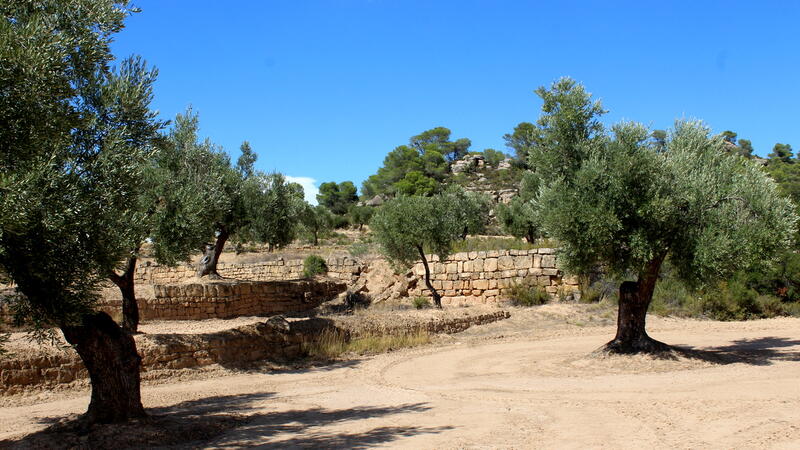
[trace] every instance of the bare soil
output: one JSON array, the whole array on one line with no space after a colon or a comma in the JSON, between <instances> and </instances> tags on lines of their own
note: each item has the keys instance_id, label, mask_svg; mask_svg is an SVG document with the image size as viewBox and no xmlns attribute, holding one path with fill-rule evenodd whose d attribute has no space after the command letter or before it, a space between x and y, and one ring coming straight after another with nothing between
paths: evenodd
<instances>
[{"instance_id":1,"label":"bare soil","mask_svg":"<svg viewBox=\"0 0 800 450\"><path fill-rule=\"evenodd\" d=\"M636 356L595 357L592 352L614 336L614 311L607 306L558 305L512 310L512 318L437 339L432 345L309 368L243 372L219 371L208 377L144 384L143 401L154 417L142 424L75 429L75 419L87 408L88 390L61 391L35 404L7 404L0 412L0 446L31 448L75 446L85 448L115 447L228 448L257 445L267 447L360 448L377 446L405 448L798 448L800 437L800 319L785 318L729 323L648 317L651 336L681 349L666 357Z\"/></svg>"}]
</instances>

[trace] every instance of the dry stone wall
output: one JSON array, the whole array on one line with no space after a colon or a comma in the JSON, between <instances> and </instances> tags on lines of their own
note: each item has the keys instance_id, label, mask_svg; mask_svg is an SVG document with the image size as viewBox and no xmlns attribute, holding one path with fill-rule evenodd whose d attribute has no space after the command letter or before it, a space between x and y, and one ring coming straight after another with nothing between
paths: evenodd
<instances>
[{"instance_id":1,"label":"dry stone wall","mask_svg":"<svg viewBox=\"0 0 800 450\"><path fill-rule=\"evenodd\" d=\"M552 297L578 295L578 280L574 277L565 277L562 271L557 268L555 250L550 248L541 248L528 250L503 250L455 253L443 262L435 255L429 255L432 285L442 297L442 304L457 304L493 303L509 298L512 286L519 283L528 283L540 286L548 292ZM422 263L417 263L412 269L417 281L409 292L410 296L430 296L430 292L426 287L424 281L425 270Z\"/></svg>"},{"instance_id":2,"label":"dry stone wall","mask_svg":"<svg viewBox=\"0 0 800 450\"><path fill-rule=\"evenodd\" d=\"M217 267L219 274L224 277L242 280L262 281L301 279L303 275L303 259L285 259L281 257L275 260L244 264L233 264L219 263ZM135 283L170 284L179 282L195 277L196 268L188 265L173 267L152 264L137 267L135 278ZM328 268L327 277L349 282L358 278L363 268L362 263L349 257L334 257L326 259L326 264Z\"/></svg>"},{"instance_id":3,"label":"dry stone wall","mask_svg":"<svg viewBox=\"0 0 800 450\"><path fill-rule=\"evenodd\" d=\"M142 359L142 375L143 379L154 378L152 372L165 369L180 369L200 367L213 364L230 365L240 365L262 360L283 361L298 357L303 353L302 343L307 333L298 330L283 318L277 317L268 321L214 333L181 335L165 334L144 334L134 336ZM0 394L16 394L32 387L45 388L88 378L88 373L74 349L68 348L55 354L0 359Z\"/></svg>"},{"instance_id":4,"label":"dry stone wall","mask_svg":"<svg viewBox=\"0 0 800 450\"><path fill-rule=\"evenodd\" d=\"M287 361L304 356L303 343L312 341L320 336L323 329L336 326L324 319L311 319L289 322L279 316L266 321L214 333L196 334L141 334L134 336L142 361L142 378L148 380L169 374L169 370L196 368L216 364L228 367L242 366L258 361ZM76 352L69 347L55 354L23 355L0 359L0 395L12 395L31 389L49 388L87 379L88 374ZM373 330L394 333L410 332L422 329L432 333L453 333L465 330L473 325L488 323L510 317L507 311L496 312L457 318L437 319L405 328L390 327Z\"/></svg>"},{"instance_id":5,"label":"dry stone wall","mask_svg":"<svg viewBox=\"0 0 800 450\"><path fill-rule=\"evenodd\" d=\"M215 318L224 319L245 316L265 316L310 310L335 297L346 290L346 283L336 280L315 279L309 280L263 281L242 281L164 285L154 285L154 298L137 298L141 320L198 320ZM99 308L113 316L121 312L121 301L103 303Z\"/></svg>"}]
</instances>

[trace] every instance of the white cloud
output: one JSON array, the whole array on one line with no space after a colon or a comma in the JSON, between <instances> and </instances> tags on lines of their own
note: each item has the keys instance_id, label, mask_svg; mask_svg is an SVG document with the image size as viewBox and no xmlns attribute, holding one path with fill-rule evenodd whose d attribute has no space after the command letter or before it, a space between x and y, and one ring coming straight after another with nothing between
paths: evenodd
<instances>
[{"instance_id":1,"label":"white cloud","mask_svg":"<svg viewBox=\"0 0 800 450\"><path fill-rule=\"evenodd\" d=\"M295 177L286 175L287 182L298 183L303 187L304 191L304 197L307 202L313 205L317 205L317 201L316 196L319 192L318 186L315 186L316 180L312 178L308 177Z\"/></svg>"}]
</instances>

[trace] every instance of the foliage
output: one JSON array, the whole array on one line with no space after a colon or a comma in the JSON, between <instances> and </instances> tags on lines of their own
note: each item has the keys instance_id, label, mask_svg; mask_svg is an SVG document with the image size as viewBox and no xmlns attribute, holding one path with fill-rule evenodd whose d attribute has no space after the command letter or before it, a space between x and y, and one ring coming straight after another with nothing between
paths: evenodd
<instances>
[{"instance_id":1,"label":"foliage","mask_svg":"<svg viewBox=\"0 0 800 450\"><path fill-rule=\"evenodd\" d=\"M790 164L794 163L793 156L793 151L791 145L788 144L776 143L772 151L768 156L771 160L775 161L776 160L785 163Z\"/></svg>"},{"instance_id":2,"label":"foliage","mask_svg":"<svg viewBox=\"0 0 800 450\"><path fill-rule=\"evenodd\" d=\"M248 238L254 241L268 243L271 248L284 246L292 242L296 235L301 214L306 205L303 199L303 191L301 186L295 183L287 183L285 177L280 173L267 174L259 174L254 176L248 184L249 194L245 196L248 213L250 221L245 231Z\"/></svg>"},{"instance_id":3,"label":"foliage","mask_svg":"<svg viewBox=\"0 0 800 450\"><path fill-rule=\"evenodd\" d=\"M345 215L351 207L358 201L357 190L354 184L350 181L345 181L340 183L332 182L326 182L321 184L317 196L318 203L326 207L333 213L339 215Z\"/></svg>"},{"instance_id":4,"label":"foliage","mask_svg":"<svg viewBox=\"0 0 800 450\"><path fill-rule=\"evenodd\" d=\"M368 224L371 218L374 213L374 208L369 206L361 206L355 205L350 208L348 215L348 219L351 226L356 227L360 230L362 229L364 225Z\"/></svg>"},{"instance_id":5,"label":"foliage","mask_svg":"<svg viewBox=\"0 0 800 450\"><path fill-rule=\"evenodd\" d=\"M539 200L545 229L562 244L561 263L570 270L581 274L602 261L616 274L640 273L656 258L670 254L681 277L687 280L705 280L719 277L755 263L754 259L772 255L789 244L796 219L791 203L777 196L774 183L755 165L746 160L729 156L720 151L722 141L710 136L707 128L696 122L678 122L664 153L655 153L646 142L648 132L639 124L621 124L614 128L615 137L600 147L603 151L591 151L569 179L556 180L543 187Z\"/></svg>"},{"instance_id":6,"label":"foliage","mask_svg":"<svg viewBox=\"0 0 800 450\"><path fill-rule=\"evenodd\" d=\"M471 143L468 139L459 139L455 141L450 141L450 130L442 127L437 127L412 137L407 145L398 146L387 155L377 173L369 177L362 186L362 193L364 197L369 198L379 194L431 195L438 191L439 186L446 178L448 174L448 161L452 161L466 154Z\"/></svg>"},{"instance_id":7,"label":"foliage","mask_svg":"<svg viewBox=\"0 0 800 450\"><path fill-rule=\"evenodd\" d=\"M530 282L526 280L526 281L512 285L510 289L509 297L514 305L521 306L534 306L546 304L550 299L550 297L543 287L535 283Z\"/></svg>"},{"instance_id":8,"label":"foliage","mask_svg":"<svg viewBox=\"0 0 800 450\"><path fill-rule=\"evenodd\" d=\"M313 245L319 245L319 237L329 233L333 228L334 222L334 218L333 214L326 206L322 205L313 206L305 204L302 209L300 221L305 230L313 236Z\"/></svg>"},{"instance_id":9,"label":"foliage","mask_svg":"<svg viewBox=\"0 0 800 450\"><path fill-rule=\"evenodd\" d=\"M507 147L514 149L516 156L516 160L521 162L525 166L527 166L528 156L529 149L533 146L536 138L539 132L535 125L529 122L522 122L515 127L512 133L503 135L503 137L506 142Z\"/></svg>"},{"instance_id":10,"label":"foliage","mask_svg":"<svg viewBox=\"0 0 800 450\"><path fill-rule=\"evenodd\" d=\"M414 347L429 343L431 338L428 332L423 329L405 333L363 333L351 338L348 332L330 328L322 331L316 340L302 344L306 354L313 357L328 359L333 359L348 353L361 354L370 354L381 353L401 348Z\"/></svg>"},{"instance_id":11,"label":"foliage","mask_svg":"<svg viewBox=\"0 0 800 450\"><path fill-rule=\"evenodd\" d=\"M538 179L531 171L524 174L520 184L519 194L511 199L508 204L500 204L497 208L497 217L504 231L508 234L518 238L525 238L527 242L532 243L541 236L540 225L534 198L537 193L537 185Z\"/></svg>"},{"instance_id":12,"label":"foliage","mask_svg":"<svg viewBox=\"0 0 800 450\"><path fill-rule=\"evenodd\" d=\"M399 197L386 203L376 212L371 221L370 227L387 258L397 265L408 267L420 259L420 252L423 248L444 259L449 255L453 241L460 237L464 224L458 221L457 205L444 196L439 195L431 197Z\"/></svg>"},{"instance_id":13,"label":"foliage","mask_svg":"<svg viewBox=\"0 0 800 450\"><path fill-rule=\"evenodd\" d=\"M362 242L356 242L349 247L348 252L352 257L357 258L363 256L369 252L370 248L369 244Z\"/></svg>"},{"instance_id":14,"label":"foliage","mask_svg":"<svg viewBox=\"0 0 800 450\"><path fill-rule=\"evenodd\" d=\"M403 178L394 184L394 189L397 194L410 196L414 195L421 196L429 196L436 192L438 185L437 180L427 176L422 171L409 171Z\"/></svg>"},{"instance_id":15,"label":"foliage","mask_svg":"<svg viewBox=\"0 0 800 450\"><path fill-rule=\"evenodd\" d=\"M112 35L122 28L124 18L131 12L125 3L72 0L46 6L27 2L4 2L0 7L0 93L0 249L0 270L11 277L25 297L19 297L18 311L39 326L74 324L92 308L98 283L130 250L122 245L131 233L129 227L120 227L119 207L136 201L149 151L147 143L162 125L148 108L155 71L148 71L139 59L129 59L114 73L107 64L113 59L109 46ZM128 126L134 121L141 121L136 128Z\"/></svg>"},{"instance_id":16,"label":"foliage","mask_svg":"<svg viewBox=\"0 0 800 450\"><path fill-rule=\"evenodd\" d=\"M500 151L494 149L488 148L483 151L484 160L486 164L492 167L497 168L500 163L506 159L507 155Z\"/></svg>"},{"instance_id":17,"label":"foliage","mask_svg":"<svg viewBox=\"0 0 800 450\"><path fill-rule=\"evenodd\" d=\"M463 240L459 240L453 243L452 251L455 253L477 251L505 250L512 249L526 250L538 248L542 245L548 246L550 243L540 244L532 244L516 238L508 237L469 237Z\"/></svg>"},{"instance_id":18,"label":"foliage","mask_svg":"<svg viewBox=\"0 0 800 450\"><path fill-rule=\"evenodd\" d=\"M423 309L429 308L430 306L430 300L426 297L419 296L417 297L412 298L411 303L414 308L418 310Z\"/></svg>"},{"instance_id":19,"label":"foliage","mask_svg":"<svg viewBox=\"0 0 800 450\"><path fill-rule=\"evenodd\" d=\"M303 263L304 269L303 274L304 278L313 278L314 276L327 273L327 266L325 260L321 257L317 255L310 255L305 258Z\"/></svg>"},{"instance_id":20,"label":"foliage","mask_svg":"<svg viewBox=\"0 0 800 450\"><path fill-rule=\"evenodd\" d=\"M484 194L476 192L467 191L460 187L455 185L450 185L443 195L458 207L453 209L453 213L457 216L453 219L464 225L461 235L462 240L466 238L468 234L479 234L485 232L488 223L489 213L491 209L491 200Z\"/></svg>"},{"instance_id":21,"label":"foliage","mask_svg":"<svg viewBox=\"0 0 800 450\"><path fill-rule=\"evenodd\" d=\"M198 138L198 117L190 108L183 114L178 114L172 128L160 149L155 155L147 174L147 189L133 212L147 212L145 220L138 219L143 229L129 245L134 249L147 238L152 242L154 258L161 264L174 265L187 259L191 253L197 250L215 230L217 218L228 209L230 200L223 192L223 169L227 163L227 156L207 140L200 142Z\"/></svg>"}]
</instances>

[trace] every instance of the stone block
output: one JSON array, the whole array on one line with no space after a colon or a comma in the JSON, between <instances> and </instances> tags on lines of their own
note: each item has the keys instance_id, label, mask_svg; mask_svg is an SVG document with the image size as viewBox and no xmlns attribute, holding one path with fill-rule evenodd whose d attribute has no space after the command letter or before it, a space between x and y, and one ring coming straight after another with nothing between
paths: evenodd
<instances>
[{"instance_id":1,"label":"stone block","mask_svg":"<svg viewBox=\"0 0 800 450\"><path fill-rule=\"evenodd\" d=\"M514 267L514 261L512 257L510 256L503 256L499 257L497 261L498 261L497 266L499 270L506 270L513 269Z\"/></svg>"},{"instance_id":2,"label":"stone block","mask_svg":"<svg viewBox=\"0 0 800 450\"><path fill-rule=\"evenodd\" d=\"M532 267L532 258L529 256L514 256L514 267L517 269L528 269Z\"/></svg>"},{"instance_id":3,"label":"stone block","mask_svg":"<svg viewBox=\"0 0 800 450\"><path fill-rule=\"evenodd\" d=\"M487 280L473 280L471 283L472 288L475 289L485 290L488 289L489 281Z\"/></svg>"},{"instance_id":4,"label":"stone block","mask_svg":"<svg viewBox=\"0 0 800 450\"><path fill-rule=\"evenodd\" d=\"M468 253L468 258L471 260L473 260L477 258L478 256L478 252L473 251Z\"/></svg>"},{"instance_id":5,"label":"stone block","mask_svg":"<svg viewBox=\"0 0 800 450\"><path fill-rule=\"evenodd\" d=\"M530 269L529 268L528 273L530 275L537 276L542 275L542 269L540 268L535 267Z\"/></svg>"},{"instance_id":6,"label":"stone block","mask_svg":"<svg viewBox=\"0 0 800 450\"><path fill-rule=\"evenodd\" d=\"M555 256L553 255L542 255L541 267L546 268L555 268L556 266Z\"/></svg>"},{"instance_id":7,"label":"stone block","mask_svg":"<svg viewBox=\"0 0 800 450\"><path fill-rule=\"evenodd\" d=\"M498 268L498 259L496 258L488 258L484 260L484 264L483 271L486 272L493 272L497 270Z\"/></svg>"},{"instance_id":8,"label":"stone block","mask_svg":"<svg viewBox=\"0 0 800 450\"><path fill-rule=\"evenodd\" d=\"M543 268L542 270L541 268L542 275L553 276L555 276L559 275L559 270L554 268Z\"/></svg>"}]
</instances>

